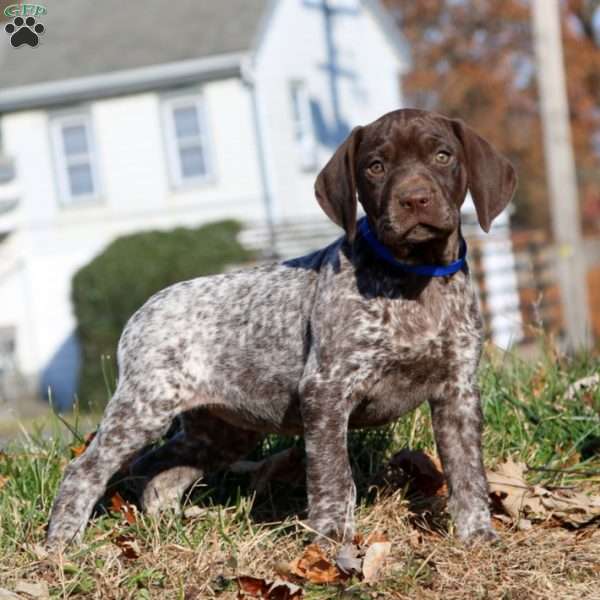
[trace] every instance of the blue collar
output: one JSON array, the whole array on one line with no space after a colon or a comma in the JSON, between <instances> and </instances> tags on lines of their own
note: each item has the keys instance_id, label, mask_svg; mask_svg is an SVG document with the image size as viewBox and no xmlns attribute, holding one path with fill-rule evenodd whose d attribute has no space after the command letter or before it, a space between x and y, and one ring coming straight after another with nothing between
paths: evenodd
<instances>
[{"instance_id":1,"label":"blue collar","mask_svg":"<svg viewBox=\"0 0 600 600\"><path fill-rule=\"evenodd\" d=\"M398 261L393 255L377 238L369 226L367 218L363 217L358 221L357 225L359 234L366 240L370 247L379 258L396 268L406 272L429 277L437 277L451 275L462 269L466 264L467 245L464 239L461 240L461 247L459 259L447 265L411 265Z\"/></svg>"}]
</instances>

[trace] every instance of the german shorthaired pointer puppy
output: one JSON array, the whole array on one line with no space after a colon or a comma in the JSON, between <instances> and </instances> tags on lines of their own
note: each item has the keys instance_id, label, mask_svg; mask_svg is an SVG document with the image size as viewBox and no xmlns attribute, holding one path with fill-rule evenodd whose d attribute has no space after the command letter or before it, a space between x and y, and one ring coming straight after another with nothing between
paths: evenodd
<instances>
[{"instance_id":1,"label":"german shorthaired pointer puppy","mask_svg":"<svg viewBox=\"0 0 600 600\"><path fill-rule=\"evenodd\" d=\"M475 375L482 345L481 317L465 260L466 246L461 235L459 211L469 188L480 224L485 231L513 197L517 179L511 164L462 122L424 111L409 109L388 113L368 126L355 128L316 178L316 198L327 215L345 230L345 236L320 251L292 261L178 283L154 295L133 315L123 331L118 350L120 377L97 434L84 454L69 464L52 511L47 540L52 547L81 537L91 512L111 476L145 446L163 436L177 415L182 415L183 431L133 464L133 473L146 477L141 501L149 512L178 502L184 490L209 470L224 468L248 453L267 433L302 434L306 442L309 521L321 535L347 540L354 534L355 489L347 451L348 428L383 426L428 400L431 407L434 433L449 486L449 507L460 539L493 538L481 448L482 413ZM357 199L368 215L357 222Z\"/></svg>"}]
</instances>

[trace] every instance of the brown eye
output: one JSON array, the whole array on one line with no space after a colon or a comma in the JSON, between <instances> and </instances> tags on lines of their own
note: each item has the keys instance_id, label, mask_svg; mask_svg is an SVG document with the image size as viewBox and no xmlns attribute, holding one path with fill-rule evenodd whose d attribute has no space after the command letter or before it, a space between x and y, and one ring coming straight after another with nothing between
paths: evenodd
<instances>
[{"instance_id":1,"label":"brown eye","mask_svg":"<svg viewBox=\"0 0 600 600\"><path fill-rule=\"evenodd\" d=\"M368 170L372 175L380 175L384 173L384 166L382 162L380 161L374 161L369 165Z\"/></svg>"},{"instance_id":2,"label":"brown eye","mask_svg":"<svg viewBox=\"0 0 600 600\"><path fill-rule=\"evenodd\" d=\"M435 158L436 162L440 164L445 165L449 163L452 157L452 155L448 152L444 151L440 151L436 153Z\"/></svg>"}]
</instances>

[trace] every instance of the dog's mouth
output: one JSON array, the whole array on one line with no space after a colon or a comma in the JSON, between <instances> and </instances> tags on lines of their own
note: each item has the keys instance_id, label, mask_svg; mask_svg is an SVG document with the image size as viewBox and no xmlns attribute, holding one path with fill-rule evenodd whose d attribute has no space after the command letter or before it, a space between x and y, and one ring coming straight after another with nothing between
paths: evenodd
<instances>
[{"instance_id":1,"label":"dog's mouth","mask_svg":"<svg viewBox=\"0 0 600 600\"><path fill-rule=\"evenodd\" d=\"M447 229L423 223L418 223L401 232L389 222L385 222L378 228L381 241L385 244L392 247L399 247L408 245L421 244L442 239L448 236L450 232Z\"/></svg>"},{"instance_id":2,"label":"dog's mouth","mask_svg":"<svg viewBox=\"0 0 600 600\"><path fill-rule=\"evenodd\" d=\"M403 242L411 244L415 244L424 243L442 238L447 236L448 232L440 228L432 226L428 224L421 224L419 223L407 231L403 238Z\"/></svg>"}]
</instances>

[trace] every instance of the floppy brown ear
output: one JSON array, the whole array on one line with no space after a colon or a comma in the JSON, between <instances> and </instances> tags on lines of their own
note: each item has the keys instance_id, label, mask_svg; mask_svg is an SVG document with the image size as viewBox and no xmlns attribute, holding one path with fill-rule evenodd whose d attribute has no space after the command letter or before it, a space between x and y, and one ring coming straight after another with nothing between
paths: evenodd
<instances>
[{"instance_id":1,"label":"floppy brown ear","mask_svg":"<svg viewBox=\"0 0 600 600\"><path fill-rule=\"evenodd\" d=\"M466 160L468 180L468 186L472 196L480 225L485 232L489 231L492 221L507 205L513 197L517 183L517 176L512 164L486 141L460 120L452 120L452 128L462 144Z\"/></svg>"},{"instance_id":2,"label":"floppy brown ear","mask_svg":"<svg viewBox=\"0 0 600 600\"><path fill-rule=\"evenodd\" d=\"M356 232L357 196L355 158L356 152L359 145L362 132L362 127L355 127L348 137L340 146L329 161L318 175L315 184L315 191L316 197L321 207L330 219L345 230L348 240L353 242Z\"/></svg>"}]
</instances>

